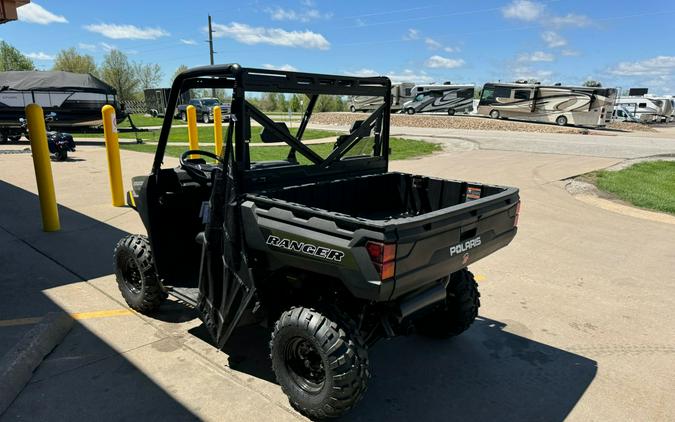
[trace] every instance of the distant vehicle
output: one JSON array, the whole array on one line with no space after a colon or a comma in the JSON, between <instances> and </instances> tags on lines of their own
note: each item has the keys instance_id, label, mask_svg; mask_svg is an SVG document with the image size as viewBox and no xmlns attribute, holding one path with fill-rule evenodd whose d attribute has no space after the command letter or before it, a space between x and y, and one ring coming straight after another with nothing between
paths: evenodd
<instances>
[{"instance_id":1,"label":"distant vehicle","mask_svg":"<svg viewBox=\"0 0 675 422\"><path fill-rule=\"evenodd\" d=\"M426 112L444 112L451 116L457 113L467 113L473 111L474 85L463 85L446 83L441 85L416 85L412 91L414 98L403 105L403 110L408 114L412 114Z\"/></svg>"},{"instance_id":2,"label":"distant vehicle","mask_svg":"<svg viewBox=\"0 0 675 422\"><path fill-rule=\"evenodd\" d=\"M620 97L616 99L615 107L615 111L613 114L613 119L620 121L625 121L645 123L653 123L659 120L660 107L653 99L640 96L628 96L626 97Z\"/></svg>"},{"instance_id":3,"label":"distant vehicle","mask_svg":"<svg viewBox=\"0 0 675 422\"><path fill-rule=\"evenodd\" d=\"M553 123L562 126L569 124L584 126L602 127L611 121L616 95L616 89L610 88L566 86L558 85L549 86L517 82L515 83L486 83L482 90L478 107L478 114L489 116L493 118L510 118L531 121Z\"/></svg>"},{"instance_id":4,"label":"distant vehicle","mask_svg":"<svg viewBox=\"0 0 675 422\"><path fill-rule=\"evenodd\" d=\"M658 108L658 112L657 121L664 122L668 122L672 121L674 109L672 97L645 95L645 97L653 101Z\"/></svg>"},{"instance_id":5,"label":"distant vehicle","mask_svg":"<svg viewBox=\"0 0 675 422\"><path fill-rule=\"evenodd\" d=\"M187 114L186 110L188 105L192 105L195 107L197 116L203 123L213 122L213 111L216 107L220 107L222 112L222 120L225 121L229 119L230 109L230 103L221 103L218 98L202 98L198 99L192 99L188 101L188 103L177 106L175 118L177 117L184 121L187 121Z\"/></svg>"},{"instance_id":6,"label":"distant vehicle","mask_svg":"<svg viewBox=\"0 0 675 422\"><path fill-rule=\"evenodd\" d=\"M63 161L67 160L68 152L74 152L76 147L72 134L50 130L50 125L55 122L58 121L56 113L50 112L45 117L47 143L49 152L54 155L54 159L57 161ZM26 119L22 117L19 120L20 127L27 139L30 139L30 133L29 133ZM21 135L18 136L20 140Z\"/></svg>"},{"instance_id":7,"label":"distant vehicle","mask_svg":"<svg viewBox=\"0 0 675 422\"><path fill-rule=\"evenodd\" d=\"M391 107L391 111L401 111L403 104L412 98L412 89L416 84L404 82L405 83L400 83L392 84L391 93L392 102ZM349 109L351 112L364 111L373 111L383 104L383 100L382 97L369 96L352 96L349 100Z\"/></svg>"},{"instance_id":8,"label":"distant vehicle","mask_svg":"<svg viewBox=\"0 0 675 422\"><path fill-rule=\"evenodd\" d=\"M144 96L147 112L153 117L160 117L164 116L166 111L166 107L168 100L170 92L170 88L153 88L149 89L144 89Z\"/></svg>"},{"instance_id":9,"label":"distant vehicle","mask_svg":"<svg viewBox=\"0 0 675 422\"><path fill-rule=\"evenodd\" d=\"M115 89L92 75L58 71L9 71L0 73L0 138L11 140L22 134L19 119L25 117L25 106L31 103L36 103L42 106L45 115L53 112L58 113L59 119L52 123L52 127L96 127L102 124L101 108L108 103L116 109L116 117L118 122L124 119L126 115L117 101Z\"/></svg>"}]
</instances>

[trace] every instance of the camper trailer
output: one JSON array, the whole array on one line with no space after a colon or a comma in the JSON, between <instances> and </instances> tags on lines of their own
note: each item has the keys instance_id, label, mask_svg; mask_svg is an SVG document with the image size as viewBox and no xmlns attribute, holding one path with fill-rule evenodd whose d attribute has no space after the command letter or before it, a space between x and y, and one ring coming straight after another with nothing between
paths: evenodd
<instances>
[{"instance_id":1,"label":"camper trailer","mask_svg":"<svg viewBox=\"0 0 675 422\"><path fill-rule=\"evenodd\" d=\"M613 119L620 121L626 121L644 123L654 123L658 121L661 108L653 99L640 96L625 96L616 99L615 107L615 111L613 114Z\"/></svg>"},{"instance_id":2,"label":"camper trailer","mask_svg":"<svg viewBox=\"0 0 675 422\"><path fill-rule=\"evenodd\" d=\"M21 131L19 119L25 117L25 106L31 103L36 103L43 107L45 114L54 113L59 117L49 125L53 128L93 127L102 125L101 108L108 103L116 108L116 117L118 122L127 116L118 105L115 89L92 75L58 71L9 71L0 73L0 136L12 138Z\"/></svg>"},{"instance_id":3,"label":"camper trailer","mask_svg":"<svg viewBox=\"0 0 675 422\"><path fill-rule=\"evenodd\" d=\"M486 83L481 93L477 113L495 118L509 118L540 122L555 123L562 126L569 124L584 126L602 127L611 121L616 95L616 90L612 88L584 87L555 85L551 86L518 82L514 83Z\"/></svg>"},{"instance_id":4,"label":"camper trailer","mask_svg":"<svg viewBox=\"0 0 675 422\"><path fill-rule=\"evenodd\" d=\"M415 85L412 83L405 82L392 84L391 93L392 102L391 106L391 110L395 112L400 111L404 103L412 98L411 90ZM382 97L358 96L351 96L349 103L349 109L351 112L362 111L371 111L375 110L382 105Z\"/></svg>"},{"instance_id":5,"label":"camper trailer","mask_svg":"<svg viewBox=\"0 0 675 422\"><path fill-rule=\"evenodd\" d=\"M654 104L658 107L657 118L657 122L661 122L663 123L672 121L673 109L673 102L672 98L664 96L645 95L645 99L646 98L654 102Z\"/></svg>"},{"instance_id":6,"label":"camper trailer","mask_svg":"<svg viewBox=\"0 0 675 422\"><path fill-rule=\"evenodd\" d=\"M417 85L412 89L413 99L407 102L403 105L403 109L406 113L411 114L427 112L442 112L452 116L457 113L468 113L473 111L474 85L458 85L447 83L440 85Z\"/></svg>"}]
</instances>

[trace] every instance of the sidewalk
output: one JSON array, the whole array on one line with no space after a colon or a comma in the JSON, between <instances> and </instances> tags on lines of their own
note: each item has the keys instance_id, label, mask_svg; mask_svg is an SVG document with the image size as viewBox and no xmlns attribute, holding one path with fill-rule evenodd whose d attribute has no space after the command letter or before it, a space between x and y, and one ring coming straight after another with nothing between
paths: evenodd
<instances>
[{"instance_id":1,"label":"sidewalk","mask_svg":"<svg viewBox=\"0 0 675 422\"><path fill-rule=\"evenodd\" d=\"M78 149L69 162L52 162L62 229L55 233L42 233L30 153L1 155L0 206L0 285L4 292L0 297L0 353L4 354L33 324L48 312L57 311L71 313L76 319L76 324L60 345L44 360L20 395L0 418L4 420L195 420L295 420L299 418L276 385L263 378L252 382L233 375L227 355L214 349L198 328L201 324L192 311L176 303L168 303L153 319L138 315L127 308L118 292L112 269L112 251L115 243L127 233L143 231L140 220L130 208L115 208L110 205L104 149L96 147ZM146 173L152 158L150 154L121 151L125 183L133 175Z\"/></svg>"}]
</instances>

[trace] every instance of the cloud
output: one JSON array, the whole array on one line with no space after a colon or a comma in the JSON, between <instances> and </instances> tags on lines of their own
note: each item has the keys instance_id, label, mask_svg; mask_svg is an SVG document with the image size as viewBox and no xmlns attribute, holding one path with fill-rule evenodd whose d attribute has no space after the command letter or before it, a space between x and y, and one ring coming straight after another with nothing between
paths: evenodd
<instances>
[{"instance_id":1,"label":"cloud","mask_svg":"<svg viewBox=\"0 0 675 422\"><path fill-rule=\"evenodd\" d=\"M100 42L99 45L101 48L107 52L117 49L118 48L114 45L109 44L104 42Z\"/></svg>"},{"instance_id":2,"label":"cloud","mask_svg":"<svg viewBox=\"0 0 675 422\"><path fill-rule=\"evenodd\" d=\"M84 43L80 42L79 44L78 42L78 48L82 50L93 51L95 51L97 47L96 46L95 44Z\"/></svg>"},{"instance_id":3,"label":"cloud","mask_svg":"<svg viewBox=\"0 0 675 422\"><path fill-rule=\"evenodd\" d=\"M294 21L307 22L320 19L328 19L332 17L332 13L322 13L318 10L314 8L311 8L304 11L298 11L290 9L284 9L280 7L272 8L265 9L265 12L269 14L272 20L283 21Z\"/></svg>"},{"instance_id":4,"label":"cloud","mask_svg":"<svg viewBox=\"0 0 675 422\"><path fill-rule=\"evenodd\" d=\"M553 31L546 31L541 34L542 39L546 42L547 46L551 48L555 48L565 46L567 43L566 39L561 36L557 33Z\"/></svg>"},{"instance_id":5,"label":"cloud","mask_svg":"<svg viewBox=\"0 0 675 422\"><path fill-rule=\"evenodd\" d=\"M100 24L91 24L83 26L85 29L92 32L98 33L108 38L115 39L148 39L153 40L162 37L170 35L168 32L161 28L148 28L150 27L142 28L128 24L110 24L102 23Z\"/></svg>"},{"instance_id":6,"label":"cloud","mask_svg":"<svg viewBox=\"0 0 675 422\"><path fill-rule=\"evenodd\" d=\"M675 56L657 56L652 58L640 61L632 62L621 62L615 67L608 72L612 74L622 76L643 76L647 75L658 76L675 76Z\"/></svg>"},{"instance_id":7,"label":"cloud","mask_svg":"<svg viewBox=\"0 0 675 422\"><path fill-rule=\"evenodd\" d=\"M195 40L191 39L181 39L179 40L182 44L191 45L195 45L198 43Z\"/></svg>"},{"instance_id":8,"label":"cloud","mask_svg":"<svg viewBox=\"0 0 675 422\"><path fill-rule=\"evenodd\" d=\"M571 26L578 27L582 27L589 26L592 22L590 18L584 15L579 15L571 13L564 16L554 16L549 19L550 23L557 27Z\"/></svg>"},{"instance_id":9,"label":"cloud","mask_svg":"<svg viewBox=\"0 0 675 422\"><path fill-rule=\"evenodd\" d=\"M543 82L549 81L551 76L553 75L553 72L549 70L537 69L533 69L527 66L519 66L512 69L512 72L514 79L534 80L538 81Z\"/></svg>"},{"instance_id":10,"label":"cloud","mask_svg":"<svg viewBox=\"0 0 675 422\"><path fill-rule=\"evenodd\" d=\"M330 44L323 35L308 30L302 31L288 31L277 28L254 27L241 23L233 22L228 25L218 24L212 24L215 31L214 37L225 37L232 38L241 43L250 45L259 44L266 44L280 46L305 48L326 50L330 48Z\"/></svg>"},{"instance_id":11,"label":"cloud","mask_svg":"<svg viewBox=\"0 0 675 422\"><path fill-rule=\"evenodd\" d=\"M414 40L416 40L420 38L420 33L417 29L409 28L403 38L403 40L409 41Z\"/></svg>"},{"instance_id":12,"label":"cloud","mask_svg":"<svg viewBox=\"0 0 675 422\"><path fill-rule=\"evenodd\" d=\"M263 64L262 67L266 69L276 70L289 71L297 71L298 69L293 66L289 64L285 64L280 66L269 64Z\"/></svg>"},{"instance_id":13,"label":"cloud","mask_svg":"<svg viewBox=\"0 0 675 422\"><path fill-rule=\"evenodd\" d=\"M439 49L443 47L443 45L439 42L431 38L427 37L424 41L427 46L432 49Z\"/></svg>"},{"instance_id":14,"label":"cloud","mask_svg":"<svg viewBox=\"0 0 675 422\"><path fill-rule=\"evenodd\" d=\"M465 63L463 59L455 59L447 58L437 55L433 55L425 62L425 66L432 68L442 68L451 69L463 66Z\"/></svg>"},{"instance_id":15,"label":"cloud","mask_svg":"<svg viewBox=\"0 0 675 422\"><path fill-rule=\"evenodd\" d=\"M503 8L502 11L503 16L507 18L516 19L527 21L533 21L543 15L545 7L541 4L530 0L514 0L513 2Z\"/></svg>"},{"instance_id":16,"label":"cloud","mask_svg":"<svg viewBox=\"0 0 675 422\"><path fill-rule=\"evenodd\" d=\"M563 56L578 56L579 54L579 52L575 50L569 49L564 49L559 53Z\"/></svg>"},{"instance_id":17,"label":"cloud","mask_svg":"<svg viewBox=\"0 0 675 422\"><path fill-rule=\"evenodd\" d=\"M536 51L530 54L524 53L519 55L516 61L523 62L550 62L554 60L554 55L552 54L541 51Z\"/></svg>"},{"instance_id":18,"label":"cloud","mask_svg":"<svg viewBox=\"0 0 675 422\"><path fill-rule=\"evenodd\" d=\"M50 55L41 51L39 52L33 52L25 54L28 58L35 60L44 61L50 61L54 60L55 57L52 55Z\"/></svg>"},{"instance_id":19,"label":"cloud","mask_svg":"<svg viewBox=\"0 0 675 422\"><path fill-rule=\"evenodd\" d=\"M41 6L32 2L17 8L17 14L20 21L45 25L52 23L68 23L68 20L64 16L55 14L45 9Z\"/></svg>"},{"instance_id":20,"label":"cloud","mask_svg":"<svg viewBox=\"0 0 675 422\"><path fill-rule=\"evenodd\" d=\"M344 72L348 75L365 77L374 76L388 76L394 83L399 82L406 82L425 83L432 82L433 78L423 71L419 72L415 72L409 69L406 69L401 72L397 72L393 71L383 74L372 69L365 68L352 72Z\"/></svg>"}]
</instances>

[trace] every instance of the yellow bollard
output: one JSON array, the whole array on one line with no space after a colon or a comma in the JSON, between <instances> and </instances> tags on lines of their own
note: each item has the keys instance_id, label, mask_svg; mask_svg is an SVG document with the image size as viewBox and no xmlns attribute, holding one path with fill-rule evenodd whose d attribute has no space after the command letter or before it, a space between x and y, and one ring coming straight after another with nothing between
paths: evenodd
<instances>
[{"instance_id":1,"label":"yellow bollard","mask_svg":"<svg viewBox=\"0 0 675 422\"><path fill-rule=\"evenodd\" d=\"M28 129L35 172L42 219L43 231L50 232L60 230L60 224L57 204L56 201L50 157L47 140L43 109L37 104L30 104L25 108Z\"/></svg>"},{"instance_id":2,"label":"yellow bollard","mask_svg":"<svg viewBox=\"0 0 675 422\"><path fill-rule=\"evenodd\" d=\"M116 117L114 107L110 105L105 105L102 109L102 113L104 132L104 136L108 162L109 178L112 197L112 206L121 207L125 205L125 200L123 186L119 145L118 134L116 123Z\"/></svg>"},{"instance_id":3,"label":"yellow bollard","mask_svg":"<svg viewBox=\"0 0 675 422\"><path fill-rule=\"evenodd\" d=\"M214 115L214 132L215 154L220 157L223 143L222 122L222 112L220 106L216 106L213 111Z\"/></svg>"},{"instance_id":4,"label":"yellow bollard","mask_svg":"<svg viewBox=\"0 0 675 422\"><path fill-rule=\"evenodd\" d=\"M196 110L194 106L190 105L186 108L187 114L188 130L189 150L199 150L198 131L196 117ZM192 159L199 158L198 155L193 154L189 157Z\"/></svg>"}]
</instances>

